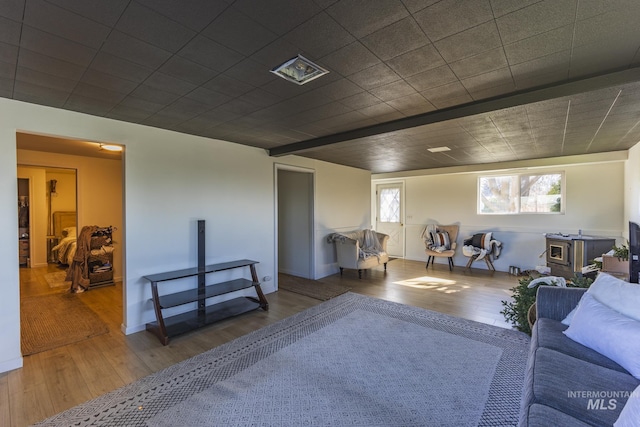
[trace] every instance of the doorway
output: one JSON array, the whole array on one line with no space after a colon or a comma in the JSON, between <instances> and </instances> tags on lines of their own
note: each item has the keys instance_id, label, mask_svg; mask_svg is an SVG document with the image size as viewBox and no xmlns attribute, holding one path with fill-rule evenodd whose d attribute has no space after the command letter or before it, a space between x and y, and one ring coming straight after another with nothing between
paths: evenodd
<instances>
[{"instance_id":1,"label":"doorway","mask_svg":"<svg viewBox=\"0 0 640 427\"><path fill-rule=\"evenodd\" d=\"M41 348L50 343L39 340L36 345L25 346L26 338L38 338L43 336L53 343L70 343L69 338L86 339L91 336L117 330L124 320L123 311L124 288L123 171L122 155L101 151L98 143L17 132L16 137L18 178L30 178L30 224L31 266L20 270L21 347L23 355L36 354L25 349ZM99 249L109 256L113 278L113 286L98 287L80 295L70 293L71 281L64 280L76 246L76 239L84 225L96 225L100 227L113 227L113 250Z\"/></svg>"},{"instance_id":2,"label":"doorway","mask_svg":"<svg viewBox=\"0 0 640 427\"><path fill-rule=\"evenodd\" d=\"M376 187L376 230L390 236L387 244L387 251L390 256L404 258L404 183L402 182L379 184Z\"/></svg>"},{"instance_id":3,"label":"doorway","mask_svg":"<svg viewBox=\"0 0 640 427\"><path fill-rule=\"evenodd\" d=\"M19 233L20 246L19 253L20 267L44 267L48 264L55 264L57 260L53 249L63 237L70 232L76 237L75 229L77 221L77 186L75 169L24 165L17 165L18 179Z\"/></svg>"},{"instance_id":4,"label":"doorway","mask_svg":"<svg viewBox=\"0 0 640 427\"><path fill-rule=\"evenodd\" d=\"M314 172L304 169L292 168L276 164L276 178L277 184L276 188L277 226L277 260L278 272L314 280L315 275L313 262L314 256L314 214Z\"/></svg>"}]
</instances>

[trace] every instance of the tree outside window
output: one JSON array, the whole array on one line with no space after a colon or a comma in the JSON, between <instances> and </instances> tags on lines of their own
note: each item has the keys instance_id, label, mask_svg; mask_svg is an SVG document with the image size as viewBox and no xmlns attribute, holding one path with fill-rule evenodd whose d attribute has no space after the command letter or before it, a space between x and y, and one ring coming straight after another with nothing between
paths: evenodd
<instances>
[{"instance_id":1,"label":"tree outside window","mask_svg":"<svg viewBox=\"0 0 640 427\"><path fill-rule=\"evenodd\" d=\"M478 208L478 214L532 214L563 213L563 173L553 173L551 174L523 174L479 177Z\"/></svg>"}]
</instances>

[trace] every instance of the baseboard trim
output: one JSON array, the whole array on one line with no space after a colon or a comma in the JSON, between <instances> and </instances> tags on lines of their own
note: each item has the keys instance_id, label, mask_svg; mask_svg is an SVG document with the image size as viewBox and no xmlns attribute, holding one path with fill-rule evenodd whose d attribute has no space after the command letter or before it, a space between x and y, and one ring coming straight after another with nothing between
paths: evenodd
<instances>
[{"instance_id":1,"label":"baseboard trim","mask_svg":"<svg viewBox=\"0 0 640 427\"><path fill-rule=\"evenodd\" d=\"M308 278L307 275L307 273L303 272L296 271L284 268L285 269L279 267L278 272L281 273L298 277Z\"/></svg>"},{"instance_id":2,"label":"baseboard trim","mask_svg":"<svg viewBox=\"0 0 640 427\"><path fill-rule=\"evenodd\" d=\"M138 325L134 327L126 327L123 323L120 327L121 330L124 335L129 335L146 330L146 325Z\"/></svg>"},{"instance_id":3,"label":"baseboard trim","mask_svg":"<svg viewBox=\"0 0 640 427\"><path fill-rule=\"evenodd\" d=\"M13 370L18 369L23 367L23 359L24 358L21 357L17 358L0 363L0 373L8 372Z\"/></svg>"}]
</instances>

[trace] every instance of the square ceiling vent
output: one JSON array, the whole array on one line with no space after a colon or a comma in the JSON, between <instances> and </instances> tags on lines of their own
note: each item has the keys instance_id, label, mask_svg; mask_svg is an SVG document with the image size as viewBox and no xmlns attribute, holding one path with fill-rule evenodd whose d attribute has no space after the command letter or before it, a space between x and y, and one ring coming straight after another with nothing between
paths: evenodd
<instances>
[{"instance_id":1,"label":"square ceiling vent","mask_svg":"<svg viewBox=\"0 0 640 427\"><path fill-rule=\"evenodd\" d=\"M304 84L321 76L328 73L329 71L319 66L301 55L298 55L283 64L269 71L287 80L300 85Z\"/></svg>"}]
</instances>

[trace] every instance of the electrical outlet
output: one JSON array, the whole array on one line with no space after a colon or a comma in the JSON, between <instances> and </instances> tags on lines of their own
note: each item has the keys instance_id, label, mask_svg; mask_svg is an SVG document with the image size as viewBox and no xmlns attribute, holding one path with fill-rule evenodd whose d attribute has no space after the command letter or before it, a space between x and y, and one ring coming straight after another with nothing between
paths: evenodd
<instances>
[{"instance_id":1,"label":"electrical outlet","mask_svg":"<svg viewBox=\"0 0 640 427\"><path fill-rule=\"evenodd\" d=\"M272 280L272 277L270 276L264 276L262 280L264 281L262 282L267 282Z\"/></svg>"}]
</instances>

